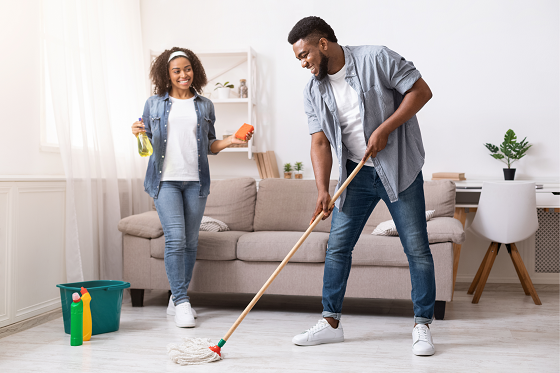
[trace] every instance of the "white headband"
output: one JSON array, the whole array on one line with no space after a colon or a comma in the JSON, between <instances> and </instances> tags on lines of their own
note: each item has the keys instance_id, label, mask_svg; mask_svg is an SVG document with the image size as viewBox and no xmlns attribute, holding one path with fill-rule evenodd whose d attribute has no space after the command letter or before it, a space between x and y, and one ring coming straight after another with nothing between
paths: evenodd
<instances>
[{"instance_id":1,"label":"white headband","mask_svg":"<svg viewBox=\"0 0 560 373\"><path fill-rule=\"evenodd\" d=\"M178 56L183 56L187 58L188 60L188 56L182 51L176 51L171 54L168 60L168 63L174 58Z\"/></svg>"}]
</instances>

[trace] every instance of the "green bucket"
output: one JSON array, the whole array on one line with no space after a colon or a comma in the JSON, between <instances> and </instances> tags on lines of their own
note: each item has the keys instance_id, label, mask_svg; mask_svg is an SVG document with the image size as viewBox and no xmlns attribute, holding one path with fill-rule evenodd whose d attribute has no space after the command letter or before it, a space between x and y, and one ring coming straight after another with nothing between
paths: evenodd
<instances>
[{"instance_id":1,"label":"green bucket","mask_svg":"<svg viewBox=\"0 0 560 373\"><path fill-rule=\"evenodd\" d=\"M71 326L70 321L71 315L70 307L72 303L72 294L77 291L80 294L81 287L86 288L90 294L91 298L90 304L92 320L92 335L100 334L117 331L119 329L123 290L130 287L130 283L121 281L103 280L105 281L90 281L62 284L55 285L60 288L63 315L64 329L66 334L70 334Z\"/></svg>"}]
</instances>

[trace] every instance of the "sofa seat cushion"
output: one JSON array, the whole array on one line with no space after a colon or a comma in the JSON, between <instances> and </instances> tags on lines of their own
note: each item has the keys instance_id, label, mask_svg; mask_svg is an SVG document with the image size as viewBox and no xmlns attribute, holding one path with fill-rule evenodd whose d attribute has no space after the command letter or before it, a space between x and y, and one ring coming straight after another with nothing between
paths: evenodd
<instances>
[{"instance_id":1,"label":"sofa seat cushion","mask_svg":"<svg viewBox=\"0 0 560 373\"><path fill-rule=\"evenodd\" d=\"M232 260L236 259L236 247L239 238L248 233L243 231L236 231L214 232L200 231L197 254L197 259L208 260ZM151 241L151 257L159 259L164 259L165 243L164 235Z\"/></svg>"},{"instance_id":2,"label":"sofa seat cushion","mask_svg":"<svg viewBox=\"0 0 560 373\"><path fill-rule=\"evenodd\" d=\"M408 261L398 236L377 236L369 234L361 234L352 254L352 265L359 265L392 266L399 266L408 267Z\"/></svg>"},{"instance_id":3,"label":"sofa seat cushion","mask_svg":"<svg viewBox=\"0 0 560 373\"><path fill-rule=\"evenodd\" d=\"M262 231L245 234L240 238L237 245L237 256L239 260L257 262L261 261L276 262L281 262L302 236L304 232L283 231L285 232L269 231ZM310 234L289 262L306 262L310 263L317 262L324 262L329 234L321 232L312 232Z\"/></svg>"},{"instance_id":4,"label":"sofa seat cushion","mask_svg":"<svg viewBox=\"0 0 560 373\"><path fill-rule=\"evenodd\" d=\"M134 215L121 219L118 225L119 231L133 236L152 239L163 236L163 231L157 211L149 211L144 213Z\"/></svg>"},{"instance_id":5,"label":"sofa seat cushion","mask_svg":"<svg viewBox=\"0 0 560 373\"><path fill-rule=\"evenodd\" d=\"M460 221L454 218L446 217L438 217L430 220L427 224L428 236L430 244L432 243L451 242L458 244L462 244L465 240L465 233L462 225Z\"/></svg>"}]
</instances>

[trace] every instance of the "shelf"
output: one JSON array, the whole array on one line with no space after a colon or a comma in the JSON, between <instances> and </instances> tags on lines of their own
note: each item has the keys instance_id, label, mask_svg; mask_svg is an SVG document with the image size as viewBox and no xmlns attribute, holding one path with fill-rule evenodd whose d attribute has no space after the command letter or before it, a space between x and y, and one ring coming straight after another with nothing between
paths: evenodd
<instances>
[{"instance_id":1,"label":"shelf","mask_svg":"<svg viewBox=\"0 0 560 373\"><path fill-rule=\"evenodd\" d=\"M221 99L214 99L210 98L210 99L214 104L219 103L224 103L228 104L237 103L249 103L249 99L247 98L239 98Z\"/></svg>"},{"instance_id":2,"label":"shelf","mask_svg":"<svg viewBox=\"0 0 560 373\"><path fill-rule=\"evenodd\" d=\"M245 147L247 148L227 148L221 151L222 152L240 152L242 153L247 152L249 151L249 147ZM253 149L253 153L255 150L256 149Z\"/></svg>"}]
</instances>

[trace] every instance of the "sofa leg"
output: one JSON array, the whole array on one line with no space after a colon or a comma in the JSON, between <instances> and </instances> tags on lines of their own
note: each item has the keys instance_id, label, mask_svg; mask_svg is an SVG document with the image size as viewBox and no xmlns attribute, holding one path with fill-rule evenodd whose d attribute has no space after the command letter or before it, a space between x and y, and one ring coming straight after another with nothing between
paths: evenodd
<instances>
[{"instance_id":1,"label":"sofa leg","mask_svg":"<svg viewBox=\"0 0 560 373\"><path fill-rule=\"evenodd\" d=\"M131 295L132 307L143 307L143 305L144 289L130 289Z\"/></svg>"},{"instance_id":2,"label":"sofa leg","mask_svg":"<svg viewBox=\"0 0 560 373\"><path fill-rule=\"evenodd\" d=\"M439 320L443 320L445 315L446 302L444 301L437 301L435 302L434 315L435 319Z\"/></svg>"}]
</instances>

